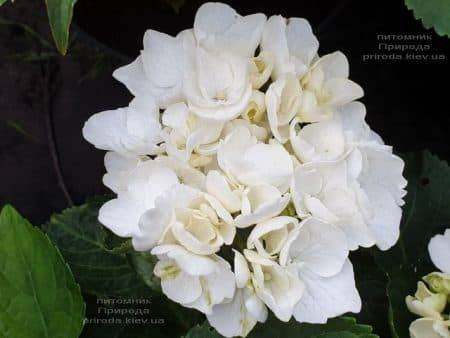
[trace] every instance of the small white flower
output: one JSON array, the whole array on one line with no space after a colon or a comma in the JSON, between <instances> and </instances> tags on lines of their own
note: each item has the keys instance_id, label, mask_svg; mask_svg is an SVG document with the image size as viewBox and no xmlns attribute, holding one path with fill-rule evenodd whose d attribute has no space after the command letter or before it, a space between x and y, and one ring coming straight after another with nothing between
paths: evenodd
<instances>
[{"instance_id":1,"label":"small white flower","mask_svg":"<svg viewBox=\"0 0 450 338\"><path fill-rule=\"evenodd\" d=\"M164 112L162 116L162 124L167 127L161 135L165 142L165 147L167 154L187 163L195 151L200 154L205 153L209 154L214 152L218 146L217 142L221 134L224 124L220 122L207 121L190 112L186 104L181 102L169 106Z\"/></svg>"},{"instance_id":2,"label":"small white flower","mask_svg":"<svg viewBox=\"0 0 450 338\"><path fill-rule=\"evenodd\" d=\"M289 135L290 143L295 154L300 161L304 163L336 160L343 155L346 148L346 141L340 121L335 119L309 124L305 126L297 133L296 130L298 120L297 118L292 121L290 126Z\"/></svg>"},{"instance_id":3,"label":"small white flower","mask_svg":"<svg viewBox=\"0 0 450 338\"><path fill-rule=\"evenodd\" d=\"M149 157L145 156L125 156L115 152L106 152L104 160L104 164L107 171L103 177L103 182L105 186L106 186L114 192L118 193L127 189L128 179L130 176L130 172L139 166L143 162L149 160Z\"/></svg>"},{"instance_id":4,"label":"small white flower","mask_svg":"<svg viewBox=\"0 0 450 338\"><path fill-rule=\"evenodd\" d=\"M157 106L151 96L144 99L134 99L128 107L114 110L106 111L95 114L88 119L83 128L83 135L86 140L91 143L97 148L105 150L114 151L125 156L138 155L154 155L160 153L161 149L158 145L162 140L160 135L161 131L161 126L159 120L159 111Z\"/></svg>"},{"instance_id":5,"label":"small white flower","mask_svg":"<svg viewBox=\"0 0 450 338\"><path fill-rule=\"evenodd\" d=\"M158 198L154 208L149 210L140 218L139 225L140 232L138 236L133 237L133 245L136 250L143 251L150 249L156 245L177 243L181 245L191 252L202 255L209 255L219 251L223 244L232 244L236 230L232 222L232 217L220 203L212 196L187 186L181 184L174 186L163 195Z\"/></svg>"},{"instance_id":6,"label":"small white flower","mask_svg":"<svg viewBox=\"0 0 450 338\"><path fill-rule=\"evenodd\" d=\"M238 336L245 337L253 328L257 322L266 322L268 315L268 311L266 306L256 294L251 281L251 273L247 261L243 255L236 251L235 252L234 265L237 288L234 297L231 302L219 304L214 307L212 313L207 316L209 322L219 333L226 337L231 337Z\"/></svg>"},{"instance_id":7,"label":"small white flower","mask_svg":"<svg viewBox=\"0 0 450 338\"><path fill-rule=\"evenodd\" d=\"M293 169L293 164L289 154L281 145L276 143L270 144L259 143L255 137L251 135L247 128L237 127L226 139L224 143L217 152L219 166L229 177L234 179L238 182L247 186L270 185L275 187L284 192L287 188L292 177Z\"/></svg>"},{"instance_id":8,"label":"small white flower","mask_svg":"<svg viewBox=\"0 0 450 338\"><path fill-rule=\"evenodd\" d=\"M237 227L244 228L267 220L280 214L287 206L290 200L290 193L281 194L280 190L270 185L259 185L250 187L244 190L242 197L242 203L241 214L235 218L235 223Z\"/></svg>"},{"instance_id":9,"label":"small white flower","mask_svg":"<svg viewBox=\"0 0 450 338\"><path fill-rule=\"evenodd\" d=\"M286 267L280 265L274 261L263 257L251 250L245 249L244 252L245 258L250 262L252 269L251 280L255 293L274 314L279 319L286 322L290 320L296 305L303 295L304 289L304 284L298 278L296 271L292 266Z\"/></svg>"},{"instance_id":10,"label":"small white flower","mask_svg":"<svg viewBox=\"0 0 450 338\"><path fill-rule=\"evenodd\" d=\"M410 325L409 330L411 338L450 338L450 329L449 331L450 324L450 320L444 321L433 318L421 318L416 320Z\"/></svg>"},{"instance_id":11,"label":"small white flower","mask_svg":"<svg viewBox=\"0 0 450 338\"><path fill-rule=\"evenodd\" d=\"M423 279L428 285L432 291L436 293L440 293L446 295L447 297L450 296L450 274L446 273L437 272L433 272L423 277Z\"/></svg>"},{"instance_id":12,"label":"small white flower","mask_svg":"<svg viewBox=\"0 0 450 338\"><path fill-rule=\"evenodd\" d=\"M426 286L423 282L418 282L417 290L413 298L412 296L406 296L406 304L409 310L409 311L422 317L428 317L438 319L442 319L441 313L445 309L447 302L447 297L445 294L435 293L431 292Z\"/></svg>"},{"instance_id":13,"label":"small white flower","mask_svg":"<svg viewBox=\"0 0 450 338\"><path fill-rule=\"evenodd\" d=\"M301 79L302 90L302 104L298 115L301 122L315 122L330 118L337 108L357 99L363 96L363 91L361 87L352 81L348 79L349 73L349 68L348 61L344 54L340 52L336 52L321 57L316 62Z\"/></svg>"},{"instance_id":14,"label":"small white flower","mask_svg":"<svg viewBox=\"0 0 450 338\"><path fill-rule=\"evenodd\" d=\"M202 118L213 121L224 122L237 118L247 105L251 96L252 88L248 75L248 62L247 58L232 54L227 51L217 52L209 51L199 47L193 47L189 53L192 57L189 61L190 65L185 69L184 84L184 88L189 108L192 112Z\"/></svg>"},{"instance_id":15,"label":"small white flower","mask_svg":"<svg viewBox=\"0 0 450 338\"><path fill-rule=\"evenodd\" d=\"M199 190L204 190L205 186L205 181L206 177L203 172L191 166L190 164L180 160L175 157L161 155L156 157L155 161L160 163L174 171L178 177L180 182L184 184Z\"/></svg>"},{"instance_id":16,"label":"small white flower","mask_svg":"<svg viewBox=\"0 0 450 338\"><path fill-rule=\"evenodd\" d=\"M177 245L162 245L156 247L152 250L152 254L157 255L159 260L154 269L154 274L161 279L161 284L162 290L167 297L174 301L179 303L188 308L194 308L206 314L210 314L214 305L231 300L235 292L235 280L229 264L223 259L216 255L208 256L200 256L188 251L182 247Z\"/></svg>"},{"instance_id":17,"label":"small white flower","mask_svg":"<svg viewBox=\"0 0 450 338\"><path fill-rule=\"evenodd\" d=\"M179 182L175 173L170 169L155 161L149 160L139 165L134 169L130 171L126 180L126 189L120 190L116 199L111 200L105 203L101 208L99 212L99 221L120 237L131 237L139 235L140 232L138 224L141 217L147 210L154 208L156 199Z\"/></svg>"},{"instance_id":18,"label":"small white flower","mask_svg":"<svg viewBox=\"0 0 450 338\"><path fill-rule=\"evenodd\" d=\"M266 108L265 101L265 97L264 93L257 90L253 90L252 95L246 108L241 114L242 118L252 123L260 123L264 121L266 116L265 117Z\"/></svg>"},{"instance_id":19,"label":"small white flower","mask_svg":"<svg viewBox=\"0 0 450 338\"><path fill-rule=\"evenodd\" d=\"M176 37L172 37L166 34L151 30L148 30L144 36L144 48L139 57L132 63L116 70L113 75L116 79L125 84L132 94L137 97L146 97L151 96L156 98L158 104L161 108L165 108L171 104L181 101L184 97L183 88L183 81L186 51L187 46L194 44L194 38L191 30L182 31Z\"/></svg>"},{"instance_id":20,"label":"small white flower","mask_svg":"<svg viewBox=\"0 0 450 338\"><path fill-rule=\"evenodd\" d=\"M314 57L316 56L319 45L319 43L313 33L310 25L307 20L300 18L292 18L286 19L281 16L271 16L268 20L264 29L261 44L262 51L270 51L274 57L275 62L273 76L276 81L282 74L291 73L298 77L304 75L307 71Z\"/></svg>"},{"instance_id":21,"label":"small white flower","mask_svg":"<svg viewBox=\"0 0 450 338\"><path fill-rule=\"evenodd\" d=\"M299 225L297 218L286 216L279 216L257 224L252 230L247 239L247 249L256 249L259 255L265 258L273 259L277 257L286 243L290 235Z\"/></svg>"},{"instance_id":22,"label":"small white flower","mask_svg":"<svg viewBox=\"0 0 450 338\"><path fill-rule=\"evenodd\" d=\"M256 49L260 42L262 33L266 20L266 16L260 13L244 16L239 15L234 9L227 5L222 3L204 3L198 10L195 17L194 26L194 33L198 43L207 49L217 51L221 51L226 50L235 54L249 58L253 56Z\"/></svg>"},{"instance_id":23,"label":"small white flower","mask_svg":"<svg viewBox=\"0 0 450 338\"><path fill-rule=\"evenodd\" d=\"M341 160L336 162L324 162L312 164L306 164L301 166L296 169L292 183L291 192L297 213L301 217L313 216L319 218L337 226L345 232L350 249L355 250L358 246L369 247L376 243L376 238L367 221L366 220L371 217L371 210L367 205L366 198L351 170L351 161Z\"/></svg>"},{"instance_id":24,"label":"small white flower","mask_svg":"<svg viewBox=\"0 0 450 338\"><path fill-rule=\"evenodd\" d=\"M298 322L319 323L326 323L327 319L335 317L348 312L359 312L361 308L361 300L355 285L352 265L348 259L348 249L344 234L339 228L314 218L310 218L305 220L295 229L290 233L287 241L280 254L280 264L293 268L305 286L305 290L294 310L294 317Z\"/></svg>"},{"instance_id":25,"label":"small white flower","mask_svg":"<svg viewBox=\"0 0 450 338\"><path fill-rule=\"evenodd\" d=\"M246 187L241 184L232 181L225 175L216 170L212 170L208 172L206 179L206 191L217 199L231 213L241 212L235 219L235 224L237 227L244 228L269 219L278 215L284 210L289 202L290 196L289 194L282 195L278 189L269 185L263 185L250 187Z\"/></svg>"}]
</instances>

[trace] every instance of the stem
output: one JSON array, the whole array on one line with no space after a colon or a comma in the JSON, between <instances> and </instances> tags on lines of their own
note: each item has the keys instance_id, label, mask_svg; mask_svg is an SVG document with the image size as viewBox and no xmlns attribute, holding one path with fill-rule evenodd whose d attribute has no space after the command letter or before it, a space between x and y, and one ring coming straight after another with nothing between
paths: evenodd
<instances>
[{"instance_id":1,"label":"stem","mask_svg":"<svg viewBox=\"0 0 450 338\"><path fill-rule=\"evenodd\" d=\"M46 109L45 114L45 118L47 133L48 144L53 166L56 176L58 185L62 192L66 201L69 206L73 206L74 204L70 194L65 183L61 168L59 156L55 140L55 133L53 123L53 119L51 103L51 80L50 82L51 77L49 63L47 61L42 69L46 84L46 90L44 94L44 104Z\"/></svg>"}]
</instances>

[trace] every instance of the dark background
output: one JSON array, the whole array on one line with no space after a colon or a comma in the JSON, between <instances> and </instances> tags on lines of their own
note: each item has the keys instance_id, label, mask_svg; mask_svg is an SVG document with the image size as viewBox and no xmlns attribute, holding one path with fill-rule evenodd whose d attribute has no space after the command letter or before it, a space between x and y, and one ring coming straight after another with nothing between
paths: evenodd
<instances>
[{"instance_id":1,"label":"dark background","mask_svg":"<svg viewBox=\"0 0 450 338\"><path fill-rule=\"evenodd\" d=\"M107 192L100 181L103 174L103 152L95 149L81 138L81 129L84 121L95 112L127 105L131 97L125 87L111 78L114 69L131 61L139 52L144 31L149 28L172 34L192 26L195 11L203 1L187 0L178 14L163 0L155 1L147 0L137 1L79 0L76 7L68 57L59 56L53 48L43 1L16 0L14 4L8 3L0 8L0 204L11 203L35 224L45 222L51 214L66 207L71 203L80 204L89 196ZM242 14L258 12L304 17L310 21L321 43L320 54L341 50L349 57L351 77L365 89L364 101L368 111L367 119L372 128L399 152L428 149L443 159L450 160L449 133L449 74L450 40L439 36L432 30L425 30L401 0L364 1L352 0L330 1L275 0L265 3L261 1L227 1ZM430 50L408 52L414 55L444 56L439 60L375 60L376 55L406 54L398 50L389 52L379 49L379 43L415 45L430 45ZM376 37L383 34L421 35L426 40L404 41L383 41Z\"/></svg>"}]
</instances>

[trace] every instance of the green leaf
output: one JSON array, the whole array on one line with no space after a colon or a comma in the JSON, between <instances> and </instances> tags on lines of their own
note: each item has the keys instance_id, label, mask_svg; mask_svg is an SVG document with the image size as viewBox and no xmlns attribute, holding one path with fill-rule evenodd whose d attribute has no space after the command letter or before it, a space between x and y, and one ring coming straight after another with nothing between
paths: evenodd
<instances>
[{"instance_id":1,"label":"green leaf","mask_svg":"<svg viewBox=\"0 0 450 338\"><path fill-rule=\"evenodd\" d=\"M351 253L350 259L353 264L356 286L362 299L362 308L360 313L353 315L359 323L369 324L373 327L374 331L382 337L389 337L390 333L390 328L387 319L387 315L389 308L389 302L386 293L386 287L388 282L387 275L376 263L369 249L360 249Z\"/></svg>"},{"instance_id":2,"label":"green leaf","mask_svg":"<svg viewBox=\"0 0 450 338\"><path fill-rule=\"evenodd\" d=\"M450 36L450 1L446 0L405 0L406 5L408 9L412 10L416 19L420 19L424 27L428 29L432 27L439 35L444 36Z\"/></svg>"},{"instance_id":3,"label":"green leaf","mask_svg":"<svg viewBox=\"0 0 450 338\"><path fill-rule=\"evenodd\" d=\"M69 39L69 30L73 15L73 9L75 4L78 0L46 0L47 11L53 37L57 48L61 54L65 55L67 51Z\"/></svg>"},{"instance_id":4,"label":"green leaf","mask_svg":"<svg viewBox=\"0 0 450 338\"><path fill-rule=\"evenodd\" d=\"M63 337L67 338L78 337L83 326L85 307L79 287L75 282L72 274L58 250L52 244L47 236L24 219L10 206L5 206L0 215L0 336L11 338L50 338Z\"/></svg>"},{"instance_id":5,"label":"green leaf","mask_svg":"<svg viewBox=\"0 0 450 338\"><path fill-rule=\"evenodd\" d=\"M408 180L406 203L403 209L403 216L400 228L400 237L398 242L393 248L386 252L376 251L374 254L377 262L387 274L389 282L387 292L390 301L389 322L394 337L407 337L409 324L414 317L408 311L405 304L405 297L415 292L417 282L425 275L436 270L429 257L427 247L430 239L435 235L444 231L450 224L450 210L449 206L450 196L450 169L447 163L427 152L403 155L406 164L405 175Z\"/></svg>"},{"instance_id":6,"label":"green leaf","mask_svg":"<svg viewBox=\"0 0 450 338\"><path fill-rule=\"evenodd\" d=\"M148 286L154 290L159 292L161 291L159 278L153 274L153 270L156 263L156 257L148 253L143 253L135 252L137 253L130 254L129 257L130 264L133 266L136 272Z\"/></svg>"},{"instance_id":7,"label":"green leaf","mask_svg":"<svg viewBox=\"0 0 450 338\"><path fill-rule=\"evenodd\" d=\"M45 227L48 235L59 248L62 254L71 267L74 274L84 292L100 296L128 297L137 296L151 296L151 291L145 283L136 273L131 265L129 256L133 254L130 242L114 235L98 222L98 210L103 201L98 199L89 201L83 205L64 210L61 214L54 215ZM148 273L152 274L151 266L146 266Z\"/></svg>"},{"instance_id":8,"label":"green leaf","mask_svg":"<svg viewBox=\"0 0 450 338\"><path fill-rule=\"evenodd\" d=\"M314 338L377 338L378 336L372 333L372 329L370 326L357 324L355 319L350 317L342 317L331 319L325 324L300 324L293 320L288 323L285 323L271 316L266 323L258 324L248 336L250 338ZM202 325L198 325L189 331L185 338L217 338L222 337L206 321Z\"/></svg>"},{"instance_id":9,"label":"green leaf","mask_svg":"<svg viewBox=\"0 0 450 338\"><path fill-rule=\"evenodd\" d=\"M7 2L7 0L0 0L0 6L1 6Z\"/></svg>"}]
</instances>

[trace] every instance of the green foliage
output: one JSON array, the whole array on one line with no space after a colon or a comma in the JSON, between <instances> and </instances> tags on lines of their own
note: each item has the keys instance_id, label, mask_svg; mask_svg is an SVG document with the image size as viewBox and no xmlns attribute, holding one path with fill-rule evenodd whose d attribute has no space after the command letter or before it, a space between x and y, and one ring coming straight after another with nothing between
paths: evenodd
<instances>
[{"instance_id":1,"label":"green foliage","mask_svg":"<svg viewBox=\"0 0 450 338\"><path fill-rule=\"evenodd\" d=\"M5 206L0 215L0 336L11 338L34 338L39 337L48 338L63 337L67 338L78 337L83 325L85 306L78 286L75 282L71 272L59 252L49 240L47 236L38 229L34 227L14 210L11 206Z\"/></svg>"},{"instance_id":2,"label":"green foliage","mask_svg":"<svg viewBox=\"0 0 450 338\"><path fill-rule=\"evenodd\" d=\"M281 321L271 316L266 323L257 325L253 331L249 334L248 338L295 338L299 337L304 338L377 338L378 336L372 333L372 329L370 326L357 324L355 319L350 317L342 317L331 319L325 324L300 324L292 319L288 324ZM222 337L206 322L201 325L198 325L189 331L185 338L217 338Z\"/></svg>"},{"instance_id":3,"label":"green foliage","mask_svg":"<svg viewBox=\"0 0 450 338\"><path fill-rule=\"evenodd\" d=\"M103 201L100 199L89 201L84 205L66 209L60 214L54 215L45 227L47 233L54 243L58 246L66 260L70 265L77 280L80 284L84 292L100 296L130 297L135 296L150 296L151 291L143 280L138 276L130 263L130 259L136 261L129 256L136 254L132 252L131 243L114 235L98 222L98 210ZM144 269L152 276L152 268L147 261Z\"/></svg>"},{"instance_id":4,"label":"green foliage","mask_svg":"<svg viewBox=\"0 0 450 338\"><path fill-rule=\"evenodd\" d=\"M374 331L382 337L390 337L390 330L387 319L387 315L389 307L388 299L386 294L387 276L385 272L378 267L369 249L364 249L360 249L351 253L350 258L354 269L356 286L359 292L362 302L362 308L360 313L354 315L359 323L369 324L373 327Z\"/></svg>"},{"instance_id":5,"label":"green foliage","mask_svg":"<svg viewBox=\"0 0 450 338\"><path fill-rule=\"evenodd\" d=\"M46 0L47 11L53 37L57 48L61 54L65 55L67 52L69 41L69 30L73 15L73 9L75 4L77 0Z\"/></svg>"},{"instance_id":6,"label":"green foliage","mask_svg":"<svg viewBox=\"0 0 450 338\"><path fill-rule=\"evenodd\" d=\"M444 36L450 37L450 1L446 0L405 0L406 5L408 9L412 10L416 19L420 19L424 27L428 29L432 27L439 35Z\"/></svg>"},{"instance_id":7,"label":"green foliage","mask_svg":"<svg viewBox=\"0 0 450 338\"><path fill-rule=\"evenodd\" d=\"M450 196L450 169L446 162L440 160L428 152L410 154L403 156L406 164L405 175L408 180L408 193L403 213L400 238L397 244L390 250L386 252L375 251L376 261L387 274L388 278L387 294L390 302L389 321L393 337L407 337L409 324L415 318L407 309L405 303L405 296L414 293L417 283L423 276L437 269L432 264L429 257L427 248L429 240L435 235L444 231L450 223L450 210L449 206Z\"/></svg>"}]
</instances>

